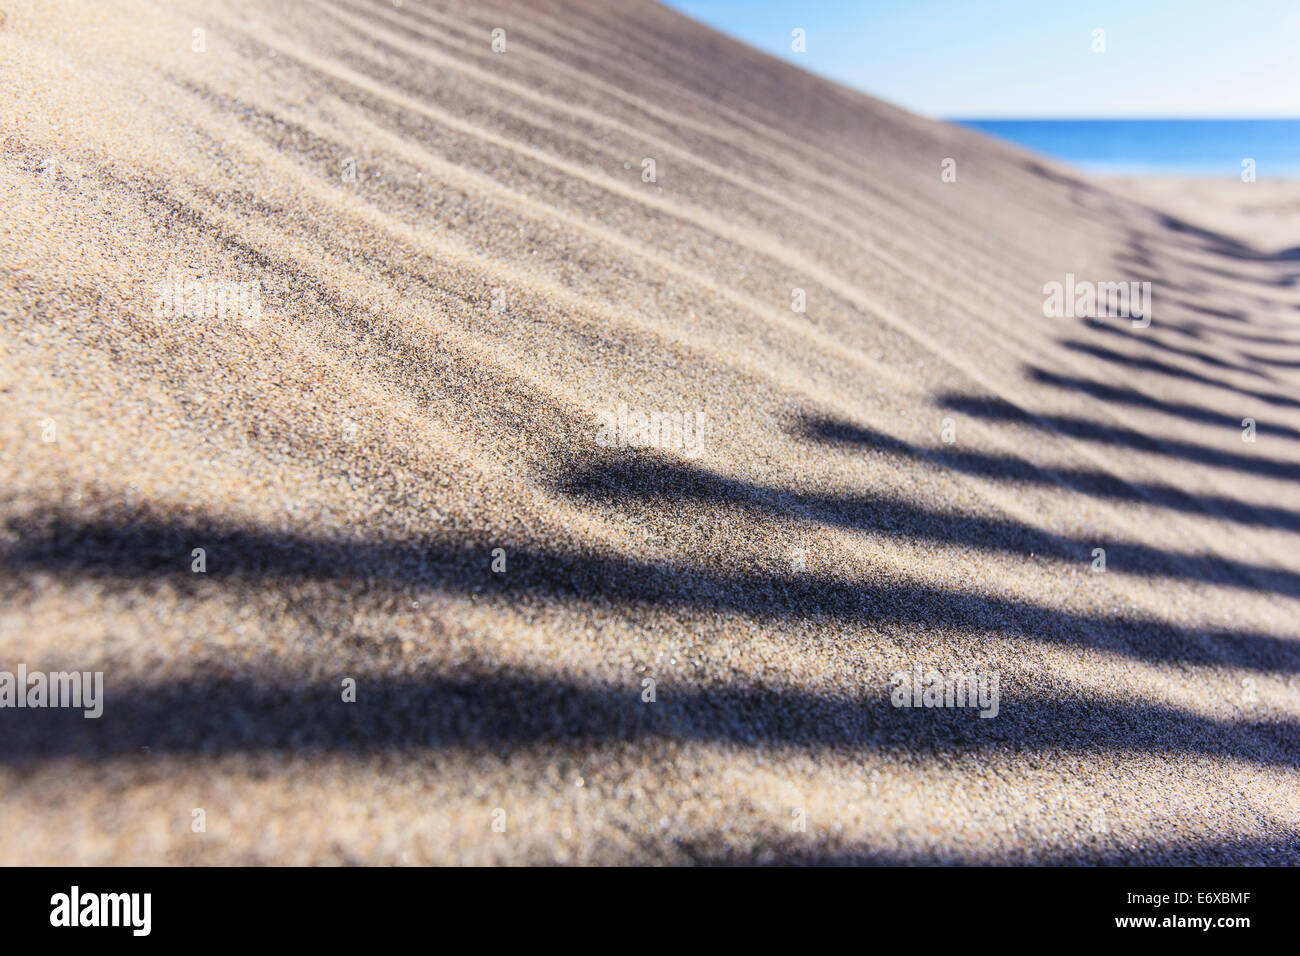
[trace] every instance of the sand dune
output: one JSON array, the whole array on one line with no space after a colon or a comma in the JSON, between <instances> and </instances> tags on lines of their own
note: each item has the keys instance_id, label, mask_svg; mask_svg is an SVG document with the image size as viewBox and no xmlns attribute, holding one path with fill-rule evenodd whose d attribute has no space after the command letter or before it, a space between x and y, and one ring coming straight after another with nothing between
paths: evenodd
<instances>
[{"instance_id":1,"label":"sand dune","mask_svg":"<svg viewBox=\"0 0 1300 956\"><path fill-rule=\"evenodd\" d=\"M104 712L0 709L0 863L1299 862L1300 852L1300 259L1261 183L1206 188L1192 216L1168 189L1109 185L965 130L921 118L778 62L653 3L543 2L4 0L0 36L2 144L0 435L0 670L104 672ZM1045 284L1150 282L1151 322L1044 316ZM895 707L895 673L997 675L997 717L968 708Z\"/></svg>"}]
</instances>

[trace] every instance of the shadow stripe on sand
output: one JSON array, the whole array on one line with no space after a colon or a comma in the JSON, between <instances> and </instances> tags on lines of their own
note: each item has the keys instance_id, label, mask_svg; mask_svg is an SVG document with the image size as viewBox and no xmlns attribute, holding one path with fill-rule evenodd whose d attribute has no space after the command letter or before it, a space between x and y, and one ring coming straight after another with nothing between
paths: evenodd
<instances>
[{"instance_id":1,"label":"shadow stripe on sand","mask_svg":"<svg viewBox=\"0 0 1300 956\"><path fill-rule=\"evenodd\" d=\"M940 763L982 754L1058 753L1206 757L1300 770L1300 723L1278 719L1236 722L1205 717L1150 703L1044 697L1000 692L998 715L985 720L975 708L894 708L887 674L861 697L838 697L800 689L698 685L661 681L654 704L642 702L638 673L622 684L575 681L564 676L500 672L390 676L358 672L339 659L337 678L296 674L273 661L252 669L263 677L189 678L161 683L117 682L106 672L103 716L86 720L78 710L0 709L0 762L16 764L67 757L104 758L141 752L214 755L276 751L304 754L407 748L503 753L549 744L585 747L650 740L714 743L755 748L806 747L927 757ZM340 688L345 675L357 680L356 702L343 703Z\"/></svg>"},{"instance_id":2,"label":"shadow stripe on sand","mask_svg":"<svg viewBox=\"0 0 1300 956\"><path fill-rule=\"evenodd\" d=\"M1022 600L954 591L910 582L884 583L827 574L723 571L699 565L645 562L617 554L573 553L522 546L511 549L509 575L491 574L490 546L460 540L386 541L318 537L209 523L188 523L142 513L90 521L52 510L7 521L12 543L0 548L0 597L21 588L24 579L37 572L61 574L72 581L92 577L128 588L168 580L182 588L289 580L366 581L483 594L485 598L596 601L625 606L725 610L761 619L810 619L880 626L892 624L1022 638L1119 654L1152 663L1184 663L1278 673L1300 673L1300 641L1262 632L1184 626L1134 615L1081 613L1055 609ZM190 570L190 552L199 545L206 549L207 571L200 582Z\"/></svg>"}]
</instances>

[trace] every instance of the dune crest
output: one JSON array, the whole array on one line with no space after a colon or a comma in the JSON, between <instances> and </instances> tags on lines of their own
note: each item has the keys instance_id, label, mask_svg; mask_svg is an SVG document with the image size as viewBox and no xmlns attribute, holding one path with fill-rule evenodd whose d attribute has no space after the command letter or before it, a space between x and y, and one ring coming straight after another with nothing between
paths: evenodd
<instances>
[{"instance_id":1,"label":"dune crest","mask_svg":"<svg viewBox=\"0 0 1300 956\"><path fill-rule=\"evenodd\" d=\"M1089 862L1300 863L1300 290L1296 249L1242 239L1251 195L1186 219L1135 183L1120 188L823 80L652 3L200 0L6 1L1 26L1 315L0 670L103 673L103 714L0 708L0 863ZM890 704L896 673L933 687L952 674L981 674L982 708ZM1142 317L1050 308L1050 288L1139 288Z\"/></svg>"}]
</instances>

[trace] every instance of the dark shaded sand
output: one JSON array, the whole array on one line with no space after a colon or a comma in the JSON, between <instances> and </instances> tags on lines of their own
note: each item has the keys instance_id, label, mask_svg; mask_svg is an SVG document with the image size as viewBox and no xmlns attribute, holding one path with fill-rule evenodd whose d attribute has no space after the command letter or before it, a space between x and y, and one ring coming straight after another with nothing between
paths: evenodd
<instances>
[{"instance_id":1,"label":"dark shaded sand","mask_svg":"<svg viewBox=\"0 0 1300 956\"><path fill-rule=\"evenodd\" d=\"M3 360L0 364L0 669L104 671L105 714L0 708L0 863L849 862L1298 863L1300 853L1300 242L1241 228L1242 216L1271 216L1264 184L1220 184L1189 217L1133 183L1113 187L973 133L925 120L796 70L652 4L379 2L0 2ZM1066 278L1153 283L1153 322L1045 318L1043 286ZM891 706L891 674L916 668L998 675L999 713ZM620 408L707 425L641 449L601 441L601 416ZM174 307L200 281L201 316Z\"/></svg>"}]
</instances>

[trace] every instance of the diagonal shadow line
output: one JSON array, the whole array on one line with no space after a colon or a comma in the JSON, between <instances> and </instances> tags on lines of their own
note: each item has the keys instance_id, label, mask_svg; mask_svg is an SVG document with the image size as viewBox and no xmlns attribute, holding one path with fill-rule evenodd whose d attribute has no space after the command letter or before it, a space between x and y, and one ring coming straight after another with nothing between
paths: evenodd
<instances>
[{"instance_id":1,"label":"diagonal shadow line","mask_svg":"<svg viewBox=\"0 0 1300 956\"><path fill-rule=\"evenodd\" d=\"M654 704L643 703L639 683L579 683L559 675L494 671L455 676L435 673L399 678L359 672L340 660L338 678L298 678L271 665L255 669L271 677L193 677L171 681L115 683L111 672L104 676L104 712L95 720L69 709L1 710L0 763L17 764L68 757L101 758L139 753L220 755L274 751L310 754L408 748L499 753L550 744L598 746L655 739L737 745L754 748L799 747L850 749L949 760L954 752L992 755L1022 752L1214 757L1267 767L1300 768L1300 724L1286 719L1246 723L1215 719L1147 703L1000 694L997 716L982 719L976 707L895 708L890 702L890 679L882 675L879 689L849 698L790 688L658 684ZM340 688L342 676L356 678L356 701L343 703Z\"/></svg>"},{"instance_id":2,"label":"diagonal shadow line","mask_svg":"<svg viewBox=\"0 0 1300 956\"><path fill-rule=\"evenodd\" d=\"M1178 356L1200 362L1209 366L1227 371L1236 372L1271 381L1271 376L1260 370L1233 363L1201 350L1172 344L1164 341L1153 335L1141 335L1135 330L1103 322L1097 322L1088 325L1092 332L1116 337L1141 346L1159 349ZM1135 357L1134 361L1146 361Z\"/></svg>"},{"instance_id":3,"label":"diagonal shadow line","mask_svg":"<svg viewBox=\"0 0 1300 956\"><path fill-rule=\"evenodd\" d=\"M1215 254L1245 261L1271 263L1279 263L1300 262L1300 246L1272 252L1260 251L1234 238L1193 224L1172 215L1161 213L1158 217L1161 225L1164 229L1194 237L1203 241L1204 245L1199 247Z\"/></svg>"},{"instance_id":4,"label":"diagonal shadow line","mask_svg":"<svg viewBox=\"0 0 1300 956\"><path fill-rule=\"evenodd\" d=\"M492 596L610 602L628 606L724 610L762 619L824 619L876 626L899 625L1004 635L1111 652L1150 662L1179 662L1271 672L1300 672L1300 642L1263 632L1182 626L1149 617L1057 610L1025 601L907 583L889 585L825 574L721 571L703 566L644 562L618 555L578 554L523 548L511 552L509 575L491 574L488 547L453 541L377 541L332 539L218 525L190 525L145 515L119 521L86 521L51 510L27 519L9 519L8 530L19 542L0 548L0 596L20 586L22 577L40 571L136 586L166 580L183 590L200 586L189 569L191 548L204 546L208 558L204 582L262 583L277 580L375 581L405 588L414 585Z\"/></svg>"},{"instance_id":5,"label":"diagonal shadow line","mask_svg":"<svg viewBox=\"0 0 1300 956\"><path fill-rule=\"evenodd\" d=\"M1244 348L1262 345L1267 346L1295 347L1300 345L1300 339L1292 337L1282 337L1267 335L1245 335L1238 332L1231 336L1237 343L1237 348ZM1172 330L1191 337L1204 338L1207 334L1215 336L1228 337L1229 333L1223 330L1207 324L1168 327ZM1300 310L1300 305L1295 307Z\"/></svg>"},{"instance_id":6,"label":"diagonal shadow line","mask_svg":"<svg viewBox=\"0 0 1300 956\"><path fill-rule=\"evenodd\" d=\"M1187 224L1169 217L1161 217L1161 231L1148 233L1132 227L1127 228L1127 259L1139 264L1162 287L1178 287L1172 276L1177 272L1188 273L1195 272L1201 280L1210 275L1258 287L1287 288L1300 281L1300 274L1283 272L1281 268L1270 269L1264 275L1257 271L1243 271L1241 267L1249 259L1252 265L1286 266L1296 249L1285 250L1271 254L1252 249L1239 242L1223 236L1204 244L1168 242L1168 230L1187 231ZM1199 257L1207 253L1220 259L1209 262L1187 260L1183 254L1189 252ZM1152 258L1157 253L1163 263L1158 267ZM1202 237L1215 235L1201 229Z\"/></svg>"},{"instance_id":7,"label":"diagonal shadow line","mask_svg":"<svg viewBox=\"0 0 1300 956\"><path fill-rule=\"evenodd\" d=\"M1003 399L945 393L938 398L937 404L953 411L989 420L1018 422L1071 437L1178 458L1201 464L1286 480L1300 480L1300 462L1235 453L1174 438L1155 438L1145 433L1119 426L1108 425L1072 416L1031 413Z\"/></svg>"},{"instance_id":8,"label":"diagonal shadow line","mask_svg":"<svg viewBox=\"0 0 1300 956\"><path fill-rule=\"evenodd\" d=\"M1243 352L1242 356L1254 362L1274 367L1291 369L1300 368L1300 359L1280 359L1272 357L1260 355L1253 353Z\"/></svg>"},{"instance_id":9,"label":"diagonal shadow line","mask_svg":"<svg viewBox=\"0 0 1300 956\"><path fill-rule=\"evenodd\" d=\"M1226 496L1194 495L1170 485L1134 482L1104 471L1055 467L1048 470L1022 458L946 449L923 449L872 429L831 418L810 416L801 420L797 428L806 438L836 444L873 448L917 460L925 460L960 473L1001 481L1019 481L1056 487L1062 483L1074 491L1100 499L1130 502L1232 521L1241 524L1300 532L1300 511L1274 506L1255 504Z\"/></svg>"},{"instance_id":10,"label":"diagonal shadow line","mask_svg":"<svg viewBox=\"0 0 1300 956\"><path fill-rule=\"evenodd\" d=\"M1203 276L1210 275L1226 279L1236 283L1248 283L1253 285L1281 289L1288 289L1300 283L1300 273L1282 273L1272 269L1267 276L1221 266L1198 263L1194 269ZM1178 262L1177 266L1190 272L1188 263Z\"/></svg>"},{"instance_id":11,"label":"diagonal shadow line","mask_svg":"<svg viewBox=\"0 0 1300 956\"><path fill-rule=\"evenodd\" d=\"M1140 358L1088 343L1067 340L1059 343L1065 348L1109 362L1215 387L1226 390L1274 405L1291 408L1300 408L1300 401L1276 393L1256 391L1227 383L1220 379L1204 375L1148 357Z\"/></svg>"},{"instance_id":12,"label":"diagonal shadow line","mask_svg":"<svg viewBox=\"0 0 1300 956\"><path fill-rule=\"evenodd\" d=\"M559 490L587 501L615 502L654 500L670 503L684 498L724 507L739 506L758 511L761 519L772 515L805 516L819 522L911 540L917 539L1011 554L1081 562L1090 561L1093 547L1105 545L1109 572L1201 581L1231 587L1300 597L1300 573L1208 555L1175 552L1139 544L1080 540L1012 520L932 510L898 498L817 494L768 487L726 477L694 467L651 461L627 461L581 471L560 483Z\"/></svg>"},{"instance_id":13,"label":"diagonal shadow line","mask_svg":"<svg viewBox=\"0 0 1300 956\"><path fill-rule=\"evenodd\" d=\"M1115 386L1089 379L1060 375L1035 366L1026 366L1027 375L1042 384L1083 393L1099 400L1149 409L1190 421L1237 430L1241 429L1241 417L1227 414L1187 403L1170 402L1152 397L1130 388ZM1272 422L1258 422L1257 434L1275 434L1286 438L1300 439L1300 430Z\"/></svg>"}]
</instances>

